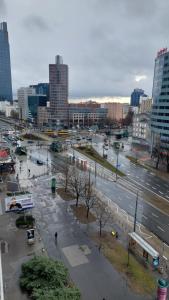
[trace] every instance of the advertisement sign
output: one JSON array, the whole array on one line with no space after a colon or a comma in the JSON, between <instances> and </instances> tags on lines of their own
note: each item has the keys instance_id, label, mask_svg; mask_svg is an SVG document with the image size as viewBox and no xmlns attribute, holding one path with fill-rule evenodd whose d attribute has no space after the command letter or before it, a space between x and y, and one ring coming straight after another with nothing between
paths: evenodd
<instances>
[{"instance_id":1,"label":"advertisement sign","mask_svg":"<svg viewBox=\"0 0 169 300\"><path fill-rule=\"evenodd\" d=\"M26 209L30 209L34 207L34 203L31 194L23 194L25 195L13 196L5 198L5 210L6 212L10 212L21 211Z\"/></svg>"}]
</instances>

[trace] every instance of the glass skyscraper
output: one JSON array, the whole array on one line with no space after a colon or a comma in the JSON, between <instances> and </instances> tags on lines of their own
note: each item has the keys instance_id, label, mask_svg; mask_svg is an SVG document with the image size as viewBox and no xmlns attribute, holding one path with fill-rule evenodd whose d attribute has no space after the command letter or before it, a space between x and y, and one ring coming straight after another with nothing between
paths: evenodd
<instances>
[{"instance_id":1,"label":"glass skyscraper","mask_svg":"<svg viewBox=\"0 0 169 300\"><path fill-rule=\"evenodd\" d=\"M165 149L169 149L169 51L165 48L159 51L155 60L154 76L153 87L153 93L152 91L153 101L151 121L152 143L152 147L156 147L156 146L160 145L160 147Z\"/></svg>"},{"instance_id":2,"label":"glass skyscraper","mask_svg":"<svg viewBox=\"0 0 169 300\"><path fill-rule=\"evenodd\" d=\"M0 22L0 101L6 100L11 101L12 101L12 91L11 72L10 53L8 37L7 24L6 22L2 22L1 24Z\"/></svg>"},{"instance_id":3,"label":"glass skyscraper","mask_svg":"<svg viewBox=\"0 0 169 300\"><path fill-rule=\"evenodd\" d=\"M140 103L140 97L143 96L147 96L144 94L144 90L140 89L134 89L134 90L131 95L130 104L131 106L138 107Z\"/></svg>"}]
</instances>

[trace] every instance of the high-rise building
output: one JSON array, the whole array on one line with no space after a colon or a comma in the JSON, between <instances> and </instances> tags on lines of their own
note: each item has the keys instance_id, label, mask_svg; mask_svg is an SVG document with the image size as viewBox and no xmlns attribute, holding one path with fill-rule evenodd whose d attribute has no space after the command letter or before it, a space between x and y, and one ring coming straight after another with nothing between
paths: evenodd
<instances>
[{"instance_id":1,"label":"high-rise building","mask_svg":"<svg viewBox=\"0 0 169 300\"><path fill-rule=\"evenodd\" d=\"M140 99L139 109L139 113L150 113L152 108L152 98L151 98L147 96L145 97L146 96L141 96Z\"/></svg>"},{"instance_id":2,"label":"high-rise building","mask_svg":"<svg viewBox=\"0 0 169 300\"><path fill-rule=\"evenodd\" d=\"M144 90L140 89L137 88L136 90L135 88L131 95L130 105L133 106L138 107L140 102L140 97L144 95Z\"/></svg>"},{"instance_id":3,"label":"high-rise building","mask_svg":"<svg viewBox=\"0 0 169 300\"><path fill-rule=\"evenodd\" d=\"M44 95L46 96L48 100L46 101L49 101L49 83L39 83L35 85L30 85L30 87L34 88L36 90L36 94L39 95Z\"/></svg>"},{"instance_id":4,"label":"high-rise building","mask_svg":"<svg viewBox=\"0 0 169 300\"><path fill-rule=\"evenodd\" d=\"M122 120L123 116L123 104L121 103L111 102L113 103L105 103L101 104L102 109L103 108L107 108L108 109L107 118L115 121L119 121Z\"/></svg>"},{"instance_id":5,"label":"high-rise building","mask_svg":"<svg viewBox=\"0 0 169 300\"><path fill-rule=\"evenodd\" d=\"M1 24L0 22L0 99L1 101L4 100L12 101L13 97L12 96L12 91L11 72L10 53L8 37L7 24L6 22L2 22Z\"/></svg>"},{"instance_id":6,"label":"high-rise building","mask_svg":"<svg viewBox=\"0 0 169 300\"><path fill-rule=\"evenodd\" d=\"M29 112L32 118L36 120L37 118L38 108L39 106L46 107L47 105L47 96L45 95L29 95L28 98L28 106Z\"/></svg>"},{"instance_id":7,"label":"high-rise building","mask_svg":"<svg viewBox=\"0 0 169 300\"><path fill-rule=\"evenodd\" d=\"M50 108L50 120L51 125L56 126L67 126L68 124L68 65L64 64L61 56L57 55L56 58L56 63L54 64L50 64L49 67L49 86Z\"/></svg>"},{"instance_id":8,"label":"high-rise building","mask_svg":"<svg viewBox=\"0 0 169 300\"><path fill-rule=\"evenodd\" d=\"M157 144L164 148L169 148L169 51L165 48L159 51L155 60L154 75L153 85L153 89L152 93L153 101L151 121L152 143L152 147L156 146Z\"/></svg>"},{"instance_id":9,"label":"high-rise building","mask_svg":"<svg viewBox=\"0 0 169 300\"><path fill-rule=\"evenodd\" d=\"M19 118L22 120L27 120L27 119L29 115L28 100L28 96L36 95L36 92L34 88L28 87L21 87L17 92L18 98L19 114Z\"/></svg>"}]
</instances>

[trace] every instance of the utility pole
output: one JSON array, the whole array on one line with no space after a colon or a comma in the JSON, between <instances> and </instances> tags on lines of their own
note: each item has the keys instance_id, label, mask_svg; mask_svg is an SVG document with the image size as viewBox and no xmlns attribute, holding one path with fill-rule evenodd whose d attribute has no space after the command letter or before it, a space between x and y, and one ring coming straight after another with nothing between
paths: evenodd
<instances>
[{"instance_id":1,"label":"utility pole","mask_svg":"<svg viewBox=\"0 0 169 300\"><path fill-rule=\"evenodd\" d=\"M116 180L117 182L117 177L118 165L119 153L119 149L117 149L116 154L117 155L116 158Z\"/></svg>"},{"instance_id":2,"label":"utility pole","mask_svg":"<svg viewBox=\"0 0 169 300\"><path fill-rule=\"evenodd\" d=\"M96 185L96 179L97 175L96 164L96 160L95 163L95 187Z\"/></svg>"},{"instance_id":3,"label":"utility pole","mask_svg":"<svg viewBox=\"0 0 169 300\"><path fill-rule=\"evenodd\" d=\"M135 209L134 222L134 228L133 229L135 230L133 230L135 233L136 229L137 218L137 214L138 200L138 192L137 190L136 199L136 204Z\"/></svg>"}]
</instances>

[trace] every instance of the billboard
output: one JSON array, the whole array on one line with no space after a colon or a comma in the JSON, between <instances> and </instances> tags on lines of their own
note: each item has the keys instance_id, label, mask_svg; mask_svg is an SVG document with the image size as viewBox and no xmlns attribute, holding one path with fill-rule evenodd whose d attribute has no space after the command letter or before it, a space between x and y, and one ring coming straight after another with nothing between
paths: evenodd
<instances>
[{"instance_id":1,"label":"billboard","mask_svg":"<svg viewBox=\"0 0 169 300\"><path fill-rule=\"evenodd\" d=\"M6 212L21 211L26 209L30 209L34 207L34 203L31 194L25 194L23 195L7 197L5 199L5 210Z\"/></svg>"}]
</instances>

